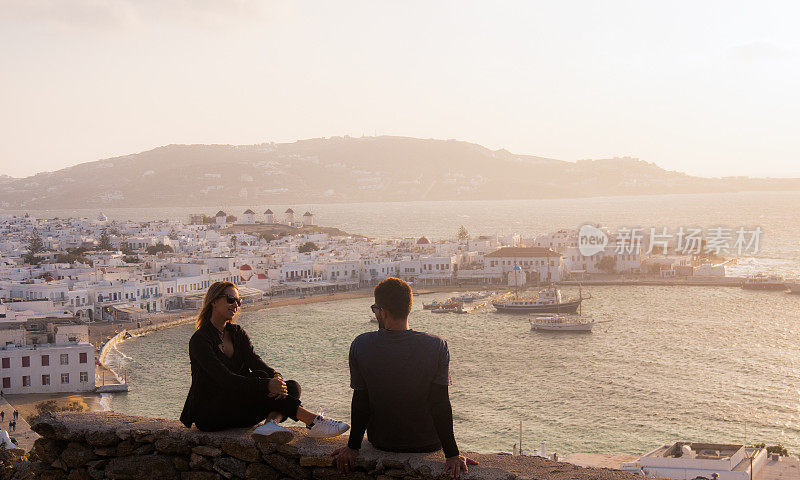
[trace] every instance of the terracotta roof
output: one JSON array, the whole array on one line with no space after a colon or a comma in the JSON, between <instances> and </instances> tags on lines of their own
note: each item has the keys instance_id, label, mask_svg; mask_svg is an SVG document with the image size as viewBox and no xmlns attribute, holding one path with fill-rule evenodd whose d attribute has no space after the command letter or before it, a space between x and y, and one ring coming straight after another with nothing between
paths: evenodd
<instances>
[{"instance_id":1,"label":"terracotta roof","mask_svg":"<svg viewBox=\"0 0 800 480\"><path fill-rule=\"evenodd\" d=\"M503 247L496 251L485 255L486 258L505 258L528 257L561 257L561 254L545 247Z\"/></svg>"},{"instance_id":2,"label":"terracotta roof","mask_svg":"<svg viewBox=\"0 0 800 480\"><path fill-rule=\"evenodd\" d=\"M246 264L245 264L241 266L240 265L240 270L252 270L252 267L250 265Z\"/></svg>"},{"instance_id":3,"label":"terracotta roof","mask_svg":"<svg viewBox=\"0 0 800 480\"><path fill-rule=\"evenodd\" d=\"M430 241L424 235L417 240L417 244L419 245L426 244L430 244Z\"/></svg>"},{"instance_id":4,"label":"terracotta roof","mask_svg":"<svg viewBox=\"0 0 800 480\"><path fill-rule=\"evenodd\" d=\"M215 216L215 217L226 216L225 212L224 212L220 210L221 211L218 211L216 215Z\"/></svg>"},{"instance_id":5,"label":"terracotta roof","mask_svg":"<svg viewBox=\"0 0 800 480\"><path fill-rule=\"evenodd\" d=\"M260 279L267 279L267 276L264 274L257 274L257 278Z\"/></svg>"}]
</instances>

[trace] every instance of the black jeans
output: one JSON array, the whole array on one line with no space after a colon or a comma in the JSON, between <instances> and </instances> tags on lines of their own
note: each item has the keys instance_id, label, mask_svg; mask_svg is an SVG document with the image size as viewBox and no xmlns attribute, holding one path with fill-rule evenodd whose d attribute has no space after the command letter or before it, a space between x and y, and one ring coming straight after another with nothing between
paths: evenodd
<instances>
[{"instance_id":1,"label":"black jeans","mask_svg":"<svg viewBox=\"0 0 800 480\"><path fill-rule=\"evenodd\" d=\"M202 408L195 422L198 429L202 431L218 431L232 428L251 427L265 420L271 412L278 412L287 417L297 421L297 410L301 404L300 400L301 390L299 383L293 380L286 380L288 395L280 399L268 397L261 394L253 395L237 395L227 396L224 402L209 402L215 405L207 405Z\"/></svg>"}]
</instances>

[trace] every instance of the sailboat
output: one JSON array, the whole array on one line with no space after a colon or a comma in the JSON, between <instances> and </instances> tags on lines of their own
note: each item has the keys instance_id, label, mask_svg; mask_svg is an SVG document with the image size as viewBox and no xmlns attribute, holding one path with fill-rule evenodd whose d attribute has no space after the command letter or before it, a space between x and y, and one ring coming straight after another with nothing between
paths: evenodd
<instances>
[{"instance_id":1,"label":"sailboat","mask_svg":"<svg viewBox=\"0 0 800 480\"><path fill-rule=\"evenodd\" d=\"M582 292L578 299L568 300L563 299L560 289L551 284L539 291L537 297L520 297L518 288L517 273L520 269L520 266L514 265L515 283L517 287L515 297L512 299L492 302L492 304L498 312L509 313L576 313L580 306L582 301L591 297L583 297ZM548 270L548 279L549 277L549 262L547 262Z\"/></svg>"}]
</instances>

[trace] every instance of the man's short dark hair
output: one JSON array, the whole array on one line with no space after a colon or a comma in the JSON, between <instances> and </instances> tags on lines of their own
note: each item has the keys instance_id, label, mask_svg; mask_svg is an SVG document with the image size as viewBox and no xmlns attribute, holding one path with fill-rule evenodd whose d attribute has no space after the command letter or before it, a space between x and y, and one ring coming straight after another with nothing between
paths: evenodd
<instances>
[{"instance_id":1,"label":"man's short dark hair","mask_svg":"<svg viewBox=\"0 0 800 480\"><path fill-rule=\"evenodd\" d=\"M377 306L388 311L393 318L400 319L407 318L411 311L412 305L412 289L408 283L398 278L391 277L383 280L375 287L374 292L375 301Z\"/></svg>"}]
</instances>

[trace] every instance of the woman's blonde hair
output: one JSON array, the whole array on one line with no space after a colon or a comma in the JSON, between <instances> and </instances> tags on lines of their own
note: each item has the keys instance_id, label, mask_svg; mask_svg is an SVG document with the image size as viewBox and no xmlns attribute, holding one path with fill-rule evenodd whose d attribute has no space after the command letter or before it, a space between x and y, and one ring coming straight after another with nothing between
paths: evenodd
<instances>
[{"instance_id":1,"label":"woman's blonde hair","mask_svg":"<svg viewBox=\"0 0 800 480\"><path fill-rule=\"evenodd\" d=\"M215 300L224 295L225 290L230 287L238 288L234 283L226 281L219 281L212 284L207 291L204 298L202 307L199 312L196 322L196 329L199 329L206 324L210 320L213 307L212 305Z\"/></svg>"}]
</instances>

